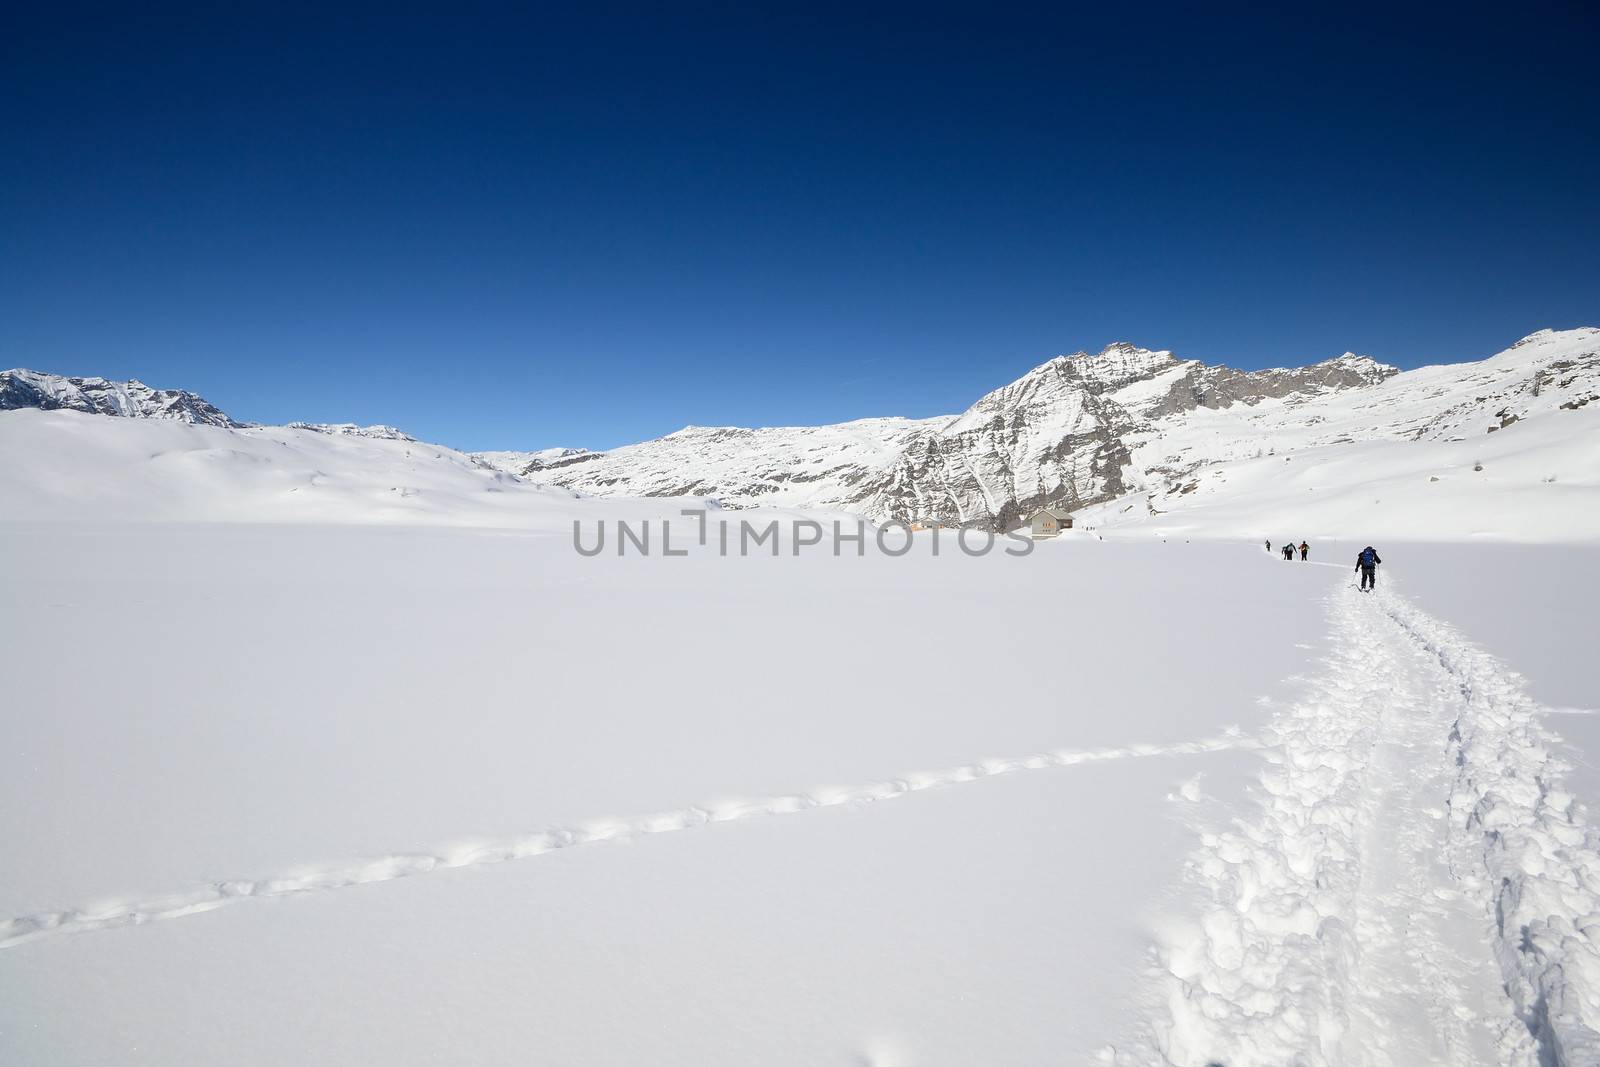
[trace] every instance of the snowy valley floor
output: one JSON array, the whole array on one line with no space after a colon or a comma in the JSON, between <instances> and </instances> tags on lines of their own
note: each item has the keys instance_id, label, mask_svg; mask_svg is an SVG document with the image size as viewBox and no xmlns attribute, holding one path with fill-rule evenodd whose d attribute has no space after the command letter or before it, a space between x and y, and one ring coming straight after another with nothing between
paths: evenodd
<instances>
[{"instance_id":1,"label":"snowy valley floor","mask_svg":"<svg viewBox=\"0 0 1600 1067\"><path fill-rule=\"evenodd\" d=\"M1384 590L1353 591L1347 566L1275 562L1256 545L1057 541L1026 557L579 559L566 533L351 526L0 524L0 1063L563 1063L564 1064L1597 1063L1600 978L1588 930L1600 873L1580 805L1563 788L1551 728L1600 745L1587 637L1600 615L1600 549L1385 546ZM1581 750L1566 784L1583 801L1600 785Z\"/></svg>"}]
</instances>

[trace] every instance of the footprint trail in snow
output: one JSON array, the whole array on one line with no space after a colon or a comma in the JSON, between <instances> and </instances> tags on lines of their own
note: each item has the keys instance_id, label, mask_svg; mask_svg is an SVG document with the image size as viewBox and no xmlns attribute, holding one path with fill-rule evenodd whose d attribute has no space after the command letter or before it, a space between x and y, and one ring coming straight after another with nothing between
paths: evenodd
<instances>
[{"instance_id":1,"label":"footprint trail in snow","mask_svg":"<svg viewBox=\"0 0 1600 1067\"><path fill-rule=\"evenodd\" d=\"M1587 826L1584 810L1559 785L1564 771L1517 677L1452 629L1386 591L1370 596L1342 589L1331 598L1333 656L1304 699L1273 721L1255 815L1204 836L1188 871L1204 902L1199 921L1162 947L1161 1005L1151 1020L1151 1046L1115 1054L1118 1063L1243 1067L1347 1065L1488 1064L1552 1067L1600 1064L1600 952L1600 842Z\"/></svg>"},{"instance_id":2,"label":"footprint trail in snow","mask_svg":"<svg viewBox=\"0 0 1600 1067\"><path fill-rule=\"evenodd\" d=\"M806 792L691 806L638 817L598 819L507 838L474 840L419 853L397 854L340 864L304 867L267 878L220 880L153 898L108 901L95 905L23 916L0 922L0 950L54 934L89 931L183 917L235 903L377 883L437 871L502 863L538 856L571 847L843 805L875 803L923 791L1009 774L1111 760L1206 753L1259 746L1257 742L1234 731L1216 737L1168 744L1144 744L1088 750L1059 749L1024 757L987 759L941 770L915 773L854 787L820 787Z\"/></svg>"}]
</instances>

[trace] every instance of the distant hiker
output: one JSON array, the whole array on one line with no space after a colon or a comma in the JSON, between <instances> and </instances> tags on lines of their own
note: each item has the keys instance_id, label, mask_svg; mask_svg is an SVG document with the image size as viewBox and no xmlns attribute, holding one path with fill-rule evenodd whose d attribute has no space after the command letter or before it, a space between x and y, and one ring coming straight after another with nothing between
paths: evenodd
<instances>
[{"instance_id":1,"label":"distant hiker","mask_svg":"<svg viewBox=\"0 0 1600 1067\"><path fill-rule=\"evenodd\" d=\"M1309 547L1303 540L1299 547L1300 555L1302 561L1306 561L1307 559Z\"/></svg>"},{"instance_id":2,"label":"distant hiker","mask_svg":"<svg viewBox=\"0 0 1600 1067\"><path fill-rule=\"evenodd\" d=\"M1266 550L1270 553L1272 549L1271 548L1271 544L1270 540L1265 541L1266 546Z\"/></svg>"},{"instance_id":3,"label":"distant hiker","mask_svg":"<svg viewBox=\"0 0 1600 1067\"><path fill-rule=\"evenodd\" d=\"M1361 583L1360 588L1365 591L1370 591L1375 588L1375 568L1382 563L1373 546L1367 546L1357 555L1356 568L1361 574Z\"/></svg>"},{"instance_id":4,"label":"distant hiker","mask_svg":"<svg viewBox=\"0 0 1600 1067\"><path fill-rule=\"evenodd\" d=\"M1284 545L1282 549L1283 559L1292 561L1293 557L1294 547L1292 543Z\"/></svg>"}]
</instances>

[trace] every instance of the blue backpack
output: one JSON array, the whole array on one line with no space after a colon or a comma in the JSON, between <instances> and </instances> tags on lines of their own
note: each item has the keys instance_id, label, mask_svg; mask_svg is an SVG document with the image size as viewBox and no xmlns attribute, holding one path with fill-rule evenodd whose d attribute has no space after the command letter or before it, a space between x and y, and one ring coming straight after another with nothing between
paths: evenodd
<instances>
[{"instance_id":1,"label":"blue backpack","mask_svg":"<svg viewBox=\"0 0 1600 1067\"><path fill-rule=\"evenodd\" d=\"M1374 550L1369 548L1362 550L1359 556L1359 563L1364 567L1371 567L1375 565L1376 554Z\"/></svg>"}]
</instances>

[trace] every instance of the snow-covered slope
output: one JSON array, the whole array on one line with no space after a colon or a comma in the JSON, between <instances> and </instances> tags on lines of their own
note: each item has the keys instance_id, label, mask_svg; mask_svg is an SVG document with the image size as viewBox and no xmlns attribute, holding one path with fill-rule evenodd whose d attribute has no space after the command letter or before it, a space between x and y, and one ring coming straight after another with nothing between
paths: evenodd
<instances>
[{"instance_id":1,"label":"snow-covered slope","mask_svg":"<svg viewBox=\"0 0 1600 1067\"><path fill-rule=\"evenodd\" d=\"M1196 407L1177 418L1156 418L1132 441L1144 470L1170 476L1181 475L1207 463L1363 440L1434 441L1473 438L1500 431L1530 417L1564 416L1600 398L1600 330L1542 331L1481 362L1426 367L1362 383L1361 387L1305 399L1293 394L1263 401L1247 409L1219 412Z\"/></svg>"},{"instance_id":2,"label":"snow-covered slope","mask_svg":"<svg viewBox=\"0 0 1600 1067\"><path fill-rule=\"evenodd\" d=\"M1310 400L1268 400L1244 410L1196 410L1148 425L1130 439L1131 454L1146 483L1146 503L1096 515L1090 522L1103 528L1142 522L1170 535L1305 537L1356 535L1456 540L1484 537L1531 541L1582 541L1600 537L1600 387L1600 329L1542 332L1483 362L1421 368L1360 388Z\"/></svg>"},{"instance_id":3,"label":"snow-covered slope","mask_svg":"<svg viewBox=\"0 0 1600 1067\"><path fill-rule=\"evenodd\" d=\"M1047 503L1079 508L1142 491L1159 512L1199 489L1218 464L1367 441L1393 445L1365 453L1350 486L1384 473L1437 464L1438 457L1406 446L1500 433L1530 438L1528 420L1541 423L1538 446L1559 456L1584 456L1592 421L1574 416L1600 397L1600 330L1539 331L1490 360L1403 372L1351 353L1307 367L1243 372L1120 343L1099 353L1057 357L985 396L960 415L918 420L884 418L829 426L752 429L690 427L659 439L600 453L581 453L531 460L516 470L530 479L599 495L707 495L733 506L835 507L880 520L947 522L1013 528L1031 511Z\"/></svg>"},{"instance_id":4,"label":"snow-covered slope","mask_svg":"<svg viewBox=\"0 0 1600 1067\"><path fill-rule=\"evenodd\" d=\"M533 485L453 450L412 440L305 427L212 427L158 419L107 419L69 411L18 410L0 414L0 515L9 520L85 520L408 523L490 526L563 526L577 494L558 488Z\"/></svg>"},{"instance_id":5,"label":"snow-covered slope","mask_svg":"<svg viewBox=\"0 0 1600 1067\"><path fill-rule=\"evenodd\" d=\"M1594 749L1570 768L1550 729L1598 717L1548 714L1534 699L1588 700L1597 551L1386 545L1381 591L1358 594L1344 568L1275 562L1256 546L1061 539L1025 557L933 555L923 537L909 555L578 559L563 538L514 531L307 524L0 522L0 674L0 838L0 1062L23 1064L545 1063L587 1065L1074 1064L1173 1067L1375 1064L1541 1067L1593 1065L1600 843L1591 827ZM1458 576L1496 570L1511 557L1534 565L1450 619L1474 636L1512 629L1551 651L1536 699L1516 675L1405 598L1421 560ZM25 412L122 434L156 424ZM641 507L641 502L578 499L574 508Z\"/></svg>"},{"instance_id":6,"label":"snow-covered slope","mask_svg":"<svg viewBox=\"0 0 1600 1067\"><path fill-rule=\"evenodd\" d=\"M35 408L47 410L62 409L116 416L172 420L191 424L230 427L242 425L196 394L181 390L155 390L138 381L114 382L98 377L68 377L18 368L0 372L0 410Z\"/></svg>"}]
</instances>

